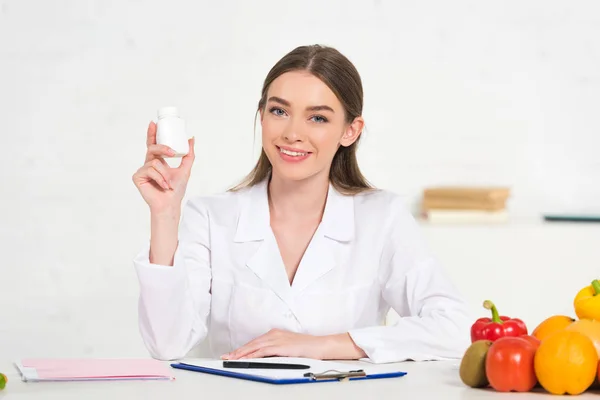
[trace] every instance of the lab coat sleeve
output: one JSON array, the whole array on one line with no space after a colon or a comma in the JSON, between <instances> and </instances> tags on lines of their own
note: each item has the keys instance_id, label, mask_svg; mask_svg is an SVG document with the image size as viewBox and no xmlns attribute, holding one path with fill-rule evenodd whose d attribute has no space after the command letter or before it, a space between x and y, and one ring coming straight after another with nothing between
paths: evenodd
<instances>
[{"instance_id":1,"label":"lab coat sleeve","mask_svg":"<svg viewBox=\"0 0 600 400\"><path fill-rule=\"evenodd\" d=\"M198 201L188 201L184 207L180 224L178 246L174 256L173 266L158 265L149 262L149 245L141 251L133 261L138 277L140 288L138 308L138 319L140 332L144 343L153 358L164 360L182 359L192 348L206 337L208 316L210 312L211 300L210 290L211 276L208 214L206 208Z\"/></svg>"},{"instance_id":2,"label":"lab coat sleeve","mask_svg":"<svg viewBox=\"0 0 600 400\"><path fill-rule=\"evenodd\" d=\"M437 261L427 249L418 227L411 214L407 212L400 212L394 221L389 246L385 252L379 279L383 298L401 317L395 325L358 328L349 332L352 339L367 355L369 361L374 363L397 362L408 360L418 361L456 359L461 358L470 344L470 326L473 321L470 308L453 285Z\"/></svg>"}]
</instances>

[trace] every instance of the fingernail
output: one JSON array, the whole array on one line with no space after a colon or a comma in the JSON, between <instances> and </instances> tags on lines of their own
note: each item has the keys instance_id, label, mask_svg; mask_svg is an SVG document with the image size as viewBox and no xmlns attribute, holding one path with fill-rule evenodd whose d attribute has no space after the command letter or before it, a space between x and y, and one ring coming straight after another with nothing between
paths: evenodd
<instances>
[{"instance_id":1,"label":"fingernail","mask_svg":"<svg viewBox=\"0 0 600 400\"><path fill-rule=\"evenodd\" d=\"M169 185L165 180L163 183L163 187L164 189L168 190L170 189Z\"/></svg>"},{"instance_id":2,"label":"fingernail","mask_svg":"<svg viewBox=\"0 0 600 400\"><path fill-rule=\"evenodd\" d=\"M170 155L173 156L175 155L175 151L172 149L170 149L166 152Z\"/></svg>"},{"instance_id":3,"label":"fingernail","mask_svg":"<svg viewBox=\"0 0 600 400\"><path fill-rule=\"evenodd\" d=\"M172 180L169 180L169 185L171 189L174 189L174 185Z\"/></svg>"}]
</instances>

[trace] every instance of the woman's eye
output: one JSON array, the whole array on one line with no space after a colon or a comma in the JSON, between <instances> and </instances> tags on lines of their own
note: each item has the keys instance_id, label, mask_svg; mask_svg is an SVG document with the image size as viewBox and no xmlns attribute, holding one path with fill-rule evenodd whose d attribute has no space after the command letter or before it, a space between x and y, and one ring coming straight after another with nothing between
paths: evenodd
<instances>
[{"instance_id":1,"label":"woman's eye","mask_svg":"<svg viewBox=\"0 0 600 400\"><path fill-rule=\"evenodd\" d=\"M319 115L315 115L317 116L313 116L312 119L314 122L321 123L325 123L329 121L324 117Z\"/></svg>"},{"instance_id":2,"label":"woman's eye","mask_svg":"<svg viewBox=\"0 0 600 400\"><path fill-rule=\"evenodd\" d=\"M270 111L271 113L277 116L281 116L285 115L285 111L280 108L274 107L270 109Z\"/></svg>"}]
</instances>

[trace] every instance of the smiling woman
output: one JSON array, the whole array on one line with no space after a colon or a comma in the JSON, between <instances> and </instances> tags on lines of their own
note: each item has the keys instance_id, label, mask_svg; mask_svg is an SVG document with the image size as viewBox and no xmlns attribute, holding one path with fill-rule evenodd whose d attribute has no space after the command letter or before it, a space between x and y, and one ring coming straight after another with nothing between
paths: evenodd
<instances>
[{"instance_id":1,"label":"smiling woman","mask_svg":"<svg viewBox=\"0 0 600 400\"><path fill-rule=\"evenodd\" d=\"M239 185L226 193L192 198L181 208L194 157L193 141L179 168L170 168L163 158L170 155L170 149L156 144L156 126L151 122L147 134L147 154L145 163L132 178L150 208L151 224L150 244L134 260L140 284L139 320L142 337L152 356L162 359L183 358L196 344L208 339L214 356L229 359L288 356L328 359L369 359L374 362L460 358L470 343L470 317L465 303L425 245L412 216L395 193L373 188L361 174L355 152L365 122L362 117L363 97L361 78L351 62L334 48L319 46L302 46L285 55L266 76L258 106L262 131L262 152L255 167ZM393 327L381 324L391 307L402 317Z\"/></svg>"},{"instance_id":2,"label":"smiling woman","mask_svg":"<svg viewBox=\"0 0 600 400\"><path fill-rule=\"evenodd\" d=\"M360 75L352 63L334 48L315 46L302 46L290 52L273 67L265 79L258 106L263 130L263 149L256 166L243 183L235 189L263 181L270 174L274 164L280 162L280 158L288 162L311 161L287 170L288 178L300 180L318 173L329 174L330 181L336 190L346 194L356 194L372 188L360 171L356 155L357 147L364 124L362 116L363 102L363 91ZM302 138L304 134L308 142L298 146L298 138Z\"/></svg>"}]
</instances>

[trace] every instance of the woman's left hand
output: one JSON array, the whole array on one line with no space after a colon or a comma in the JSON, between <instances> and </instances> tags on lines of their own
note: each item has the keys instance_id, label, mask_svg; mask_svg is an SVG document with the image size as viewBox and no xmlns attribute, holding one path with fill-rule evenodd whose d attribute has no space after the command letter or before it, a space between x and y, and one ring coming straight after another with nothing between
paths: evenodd
<instances>
[{"instance_id":1,"label":"woman's left hand","mask_svg":"<svg viewBox=\"0 0 600 400\"><path fill-rule=\"evenodd\" d=\"M297 357L317 359L357 359L366 356L364 352L356 346L348 334L333 335L327 336L315 336L291 332L279 329L273 329L268 332L260 336L234 351L230 353L223 355L221 359L230 360L234 360L242 358L260 358L273 356L292 357Z\"/></svg>"},{"instance_id":2,"label":"woman's left hand","mask_svg":"<svg viewBox=\"0 0 600 400\"><path fill-rule=\"evenodd\" d=\"M273 329L268 332L254 339L231 353L223 355L222 358L228 360L234 360L242 358L260 358L272 356L299 357L318 359L323 359L327 337L314 336L286 331L278 329Z\"/></svg>"}]
</instances>

